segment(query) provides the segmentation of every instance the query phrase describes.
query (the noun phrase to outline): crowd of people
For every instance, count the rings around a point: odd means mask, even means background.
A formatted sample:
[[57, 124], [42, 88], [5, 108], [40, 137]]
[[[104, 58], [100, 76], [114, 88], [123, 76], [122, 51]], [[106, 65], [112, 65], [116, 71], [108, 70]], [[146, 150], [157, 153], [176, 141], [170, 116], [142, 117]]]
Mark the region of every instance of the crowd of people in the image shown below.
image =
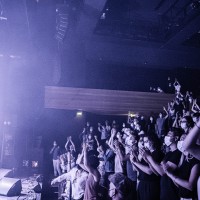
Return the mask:
[[57, 177], [52, 180], [51, 184], [60, 183], [61, 194], [58, 198], [68, 200], [110, 200], [181, 200], [194, 200], [200, 198], [200, 113], [200, 108], [197, 101], [190, 92], [182, 93], [181, 86], [177, 80], [174, 82], [175, 94], [175, 98], [169, 103], [167, 108], [163, 107], [163, 112], [160, 112], [157, 117], [153, 116], [146, 117], [138, 115], [133, 116], [129, 115], [126, 123], [118, 124], [114, 119], [111, 124], [107, 120], [102, 123], [98, 123], [96, 131], [88, 121], [79, 137], [80, 141], [79, 148], [74, 143], [71, 136], [68, 137], [65, 147], [66, 152], [62, 153], [58, 144], [54, 140], [54, 145], [50, 152], [53, 157], [54, 176]]

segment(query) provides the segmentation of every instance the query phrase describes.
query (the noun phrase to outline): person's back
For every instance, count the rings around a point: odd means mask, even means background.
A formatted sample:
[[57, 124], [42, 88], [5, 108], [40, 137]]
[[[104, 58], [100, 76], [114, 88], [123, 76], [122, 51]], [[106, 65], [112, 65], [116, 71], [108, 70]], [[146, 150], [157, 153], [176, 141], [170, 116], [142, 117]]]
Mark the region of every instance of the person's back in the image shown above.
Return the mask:
[[98, 198], [98, 188], [99, 184], [97, 181], [96, 183], [92, 174], [89, 174], [87, 179], [86, 184], [84, 196], [84, 200], [97, 200]]
[[[86, 144], [84, 142], [83, 144], [83, 148], [81, 157], [80, 161], [78, 159], [78, 164], [84, 169], [89, 172], [88, 178], [86, 182], [85, 190], [84, 195], [84, 200], [98, 200], [98, 190], [100, 178], [100, 174], [97, 168], [99, 165], [99, 160], [97, 156], [93, 154], [93, 151], [88, 152], [88, 148]], [[83, 160], [83, 164], [81, 161], [81, 160]]]
[[60, 183], [65, 180], [68, 184], [69, 183], [65, 189], [65, 198], [66, 196], [67, 191], [68, 193], [68, 186], [70, 190], [71, 190], [71, 195], [72, 199], [76, 200], [83, 199], [83, 197], [85, 189], [86, 181], [88, 174], [88, 173], [81, 168], [82, 167], [76, 166], [68, 172], [63, 174], [60, 176], [52, 180], [51, 184], [53, 185], [54, 184], [58, 182]]

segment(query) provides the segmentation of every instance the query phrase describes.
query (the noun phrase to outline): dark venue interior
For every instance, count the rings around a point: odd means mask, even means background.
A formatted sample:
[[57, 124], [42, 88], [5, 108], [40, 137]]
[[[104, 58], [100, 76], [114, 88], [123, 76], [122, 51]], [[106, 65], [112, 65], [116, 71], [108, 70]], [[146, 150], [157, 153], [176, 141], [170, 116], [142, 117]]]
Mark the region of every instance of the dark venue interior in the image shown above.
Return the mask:
[[[134, 115], [144, 116], [146, 120], [150, 116], [157, 117], [175, 96], [174, 83], [176, 79], [181, 85], [181, 92], [185, 95], [187, 91], [193, 92], [193, 98], [198, 100], [196, 104], [200, 105], [200, 0], [194, 0], [100, 0], [0, 0], [0, 139], [0, 189], [0, 199], [8, 198], [10, 193], [18, 199], [29, 199], [30, 193], [20, 194], [21, 180], [23, 192], [23, 184], [32, 184], [34, 188], [40, 182], [39, 195], [31, 199], [53, 200], [59, 198], [58, 186], [52, 187], [53, 172], [52, 159], [49, 152], [55, 139], [63, 149], [69, 135], [72, 137], [78, 152], [81, 151], [80, 135], [86, 122], [90, 122], [98, 134], [98, 122], [104, 123], [106, 119], [111, 123], [114, 119], [121, 126], [127, 119], [130, 112]], [[5, 189], [1, 189], [1, 181], [7, 177], [12, 178], [10, 186], [15, 185], [15, 191], [10, 190], [4, 194]], [[2, 169], [10, 169], [5, 174]], [[76, 115], [79, 110], [82, 116]]]

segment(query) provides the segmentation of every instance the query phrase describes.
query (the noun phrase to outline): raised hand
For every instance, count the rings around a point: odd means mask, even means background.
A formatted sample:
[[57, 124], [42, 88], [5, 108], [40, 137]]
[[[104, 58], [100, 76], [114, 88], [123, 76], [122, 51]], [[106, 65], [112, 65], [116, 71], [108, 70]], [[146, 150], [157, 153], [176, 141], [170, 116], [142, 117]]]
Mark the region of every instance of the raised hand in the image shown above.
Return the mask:
[[86, 128], [83, 128], [82, 134], [83, 133], [87, 132], [86, 131]]
[[116, 134], [117, 133], [113, 130], [111, 130], [111, 135], [113, 138]]
[[57, 182], [56, 179], [54, 179], [51, 181], [51, 185], [53, 185]]
[[86, 152], [88, 147], [87, 143], [83, 143], [83, 151]]
[[115, 147], [118, 148], [119, 148], [119, 144], [118, 140], [115, 140], [114, 143]]
[[150, 152], [147, 150], [143, 149], [139, 149], [139, 152], [144, 159], [146, 159], [150, 156], [151, 156]]
[[163, 169], [166, 174], [169, 173], [170, 169], [168, 164], [166, 162], [162, 162], [161, 165]]

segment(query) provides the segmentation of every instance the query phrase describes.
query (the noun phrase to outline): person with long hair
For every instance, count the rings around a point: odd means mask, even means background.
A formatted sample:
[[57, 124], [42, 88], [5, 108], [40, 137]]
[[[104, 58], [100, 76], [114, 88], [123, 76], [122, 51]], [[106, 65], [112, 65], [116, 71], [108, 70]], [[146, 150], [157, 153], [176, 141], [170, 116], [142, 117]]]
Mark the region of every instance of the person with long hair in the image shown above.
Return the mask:
[[[133, 164], [133, 167], [137, 169], [139, 173], [138, 180], [139, 178], [138, 191], [137, 189], [138, 195], [138, 199], [141, 200], [159, 200], [160, 198], [160, 176], [157, 176], [149, 165], [145, 157], [143, 155], [141, 161], [138, 160], [131, 155], [130, 159], [132, 164]], [[156, 136], [152, 135], [145, 135], [143, 138], [144, 143], [144, 147], [149, 153], [153, 158], [155, 160], [158, 162], [162, 161], [163, 155], [157, 144], [157, 141]], [[140, 153], [143, 154], [144, 149], [139, 149]]]

